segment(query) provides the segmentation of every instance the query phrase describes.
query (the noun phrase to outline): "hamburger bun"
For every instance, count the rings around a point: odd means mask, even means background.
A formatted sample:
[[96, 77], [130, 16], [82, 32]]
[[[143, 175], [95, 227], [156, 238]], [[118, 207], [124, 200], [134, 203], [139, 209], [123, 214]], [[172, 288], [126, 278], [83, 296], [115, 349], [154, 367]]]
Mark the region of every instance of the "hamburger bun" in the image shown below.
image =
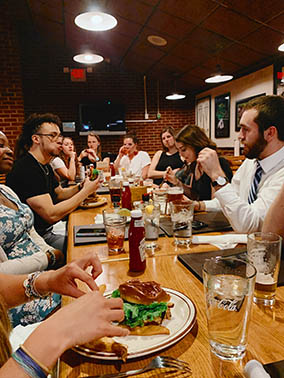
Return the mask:
[[170, 299], [170, 295], [165, 292], [157, 282], [153, 281], [142, 282], [139, 280], [129, 280], [119, 286], [120, 295], [122, 299], [131, 303], [149, 305], [154, 302], [168, 302]]

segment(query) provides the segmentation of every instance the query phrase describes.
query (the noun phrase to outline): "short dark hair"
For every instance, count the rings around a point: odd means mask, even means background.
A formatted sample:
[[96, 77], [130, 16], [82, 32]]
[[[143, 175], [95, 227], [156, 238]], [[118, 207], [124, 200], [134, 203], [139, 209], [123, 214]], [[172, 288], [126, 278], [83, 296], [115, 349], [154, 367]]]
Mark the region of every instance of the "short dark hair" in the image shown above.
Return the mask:
[[168, 150], [169, 149], [165, 146], [164, 145], [162, 139], [162, 135], [167, 132], [173, 136], [175, 139], [175, 132], [176, 132], [174, 128], [172, 126], [168, 126], [163, 129], [162, 130], [160, 133], [160, 138], [162, 145], [163, 151], [167, 152]]
[[195, 125], [186, 125], [178, 132], [175, 138], [177, 142], [184, 143], [182, 144], [187, 145], [193, 148], [196, 154], [197, 155], [203, 148], [207, 147], [216, 150], [216, 145], [205, 133], [199, 126]]
[[258, 113], [253, 121], [258, 125], [260, 133], [263, 135], [264, 131], [268, 129], [271, 126], [275, 126], [278, 132], [278, 139], [284, 142], [284, 97], [275, 95], [269, 95], [265, 96], [261, 96], [251, 100], [244, 106], [244, 111], [252, 109], [255, 109]]
[[137, 145], [139, 144], [139, 140], [137, 136], [133, 131], [132, 133], [126, 134], [123, 139], [123, 141], [128, 138], [131, 138], [133, 140], [134, 144], [138, 144]]
[[40, 128], [43, 123], [55, 123], [62, 131], [62, 123], [60, 119], [57, 115], [51, 113], [47, 113], [41, 114], [33, 113], [27, 118], [22, 127], [21, 134], [18, 136], [15, 147], [15, 158], [17, 159], [23, 155], [29, 150], [33, 143], [32, 137]]

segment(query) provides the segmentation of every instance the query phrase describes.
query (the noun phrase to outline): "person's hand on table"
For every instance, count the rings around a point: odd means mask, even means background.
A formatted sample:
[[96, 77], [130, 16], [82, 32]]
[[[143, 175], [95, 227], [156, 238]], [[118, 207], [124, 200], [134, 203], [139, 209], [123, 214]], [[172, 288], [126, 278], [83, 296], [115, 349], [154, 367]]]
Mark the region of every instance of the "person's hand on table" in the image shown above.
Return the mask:
[[[101, 274], [102, 270], [101, 264], [99, 259], [95, 253], [89, 253], [83, 257], [70, 263], [55, 271], [50, 271], [44, 272], [37, 278], [36, 285], [38, 291], [42, 294], [49, 292], [54, 292], [59, 294], [71, 296], [77, 298], [85, 293], [79, 289], [75, 280], [78, 279], [87, 284], [91, 290], [99, 290], [94, 280]], [[91, 273], [87, 273], [86, 270], [88, 267], [92, 267]]]

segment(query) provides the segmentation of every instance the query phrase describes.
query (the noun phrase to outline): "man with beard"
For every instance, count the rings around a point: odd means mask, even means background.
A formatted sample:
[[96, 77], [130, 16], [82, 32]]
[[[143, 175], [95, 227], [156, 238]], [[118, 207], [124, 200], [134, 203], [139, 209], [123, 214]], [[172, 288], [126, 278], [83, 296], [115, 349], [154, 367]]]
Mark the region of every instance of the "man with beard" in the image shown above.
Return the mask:
[[201, 169], [211, 178], [212, 186], [215, 191], [214, 199], [198, 203], [198, 210], [215, 211], [222, 210], [236, 232], [248, 233], [261, 230], [264, 218], [270, 206], [280, 190], [284, 180], [284, 98], [280, 96], [262, 96], [250, 101], [245, 107], [240, 122], [240, 131], [239, 138], [244, 147], [243, 152], [247, 158], [234, 175], [231, 184], [227, 182], [225, 174], [220, 166], [216, 152], [207, 148], [203, 149], [199, 154], [197, 161]]
[[34, 215], [34, 225], [36, 230], [45, 240], [51, 246], [64, 252], [66, 251], [66, 236], [53, 233], [53, 229], [52, 225], [60, 220], [77, 208], [79, 204], [91, 194], [95, 192], [98, 186], [98, 179], [94, 181], [87, 179], [81, 184], [66, 188], [61, 187], [55, 177], [52, 169], [49, 163], [51, 159], [58, 155], [62, 147], [61, 122], [58, 116], [48, 113], [44, 114], [33, 114], [27, 119], [22, 128], [22, 131], [17, 140], [15, 152], [15, 156], [16, 160], [12, 170], [7, 177], [7, 185], [11, 187], [14, 191], [19, 196], [21, 201], [29, 205], [33, 211]]

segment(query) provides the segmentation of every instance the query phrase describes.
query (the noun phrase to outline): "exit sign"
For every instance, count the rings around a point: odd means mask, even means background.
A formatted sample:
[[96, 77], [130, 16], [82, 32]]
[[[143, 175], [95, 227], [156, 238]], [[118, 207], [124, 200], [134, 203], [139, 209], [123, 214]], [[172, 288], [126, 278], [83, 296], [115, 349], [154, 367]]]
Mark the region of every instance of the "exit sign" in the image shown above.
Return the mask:
[[80, 81], [81, 82], [85, 82], [86, 80], [86, 70], [84, 69], [71, 69], [70, 72], [71, 81], [76, 81], [76, 82]]

